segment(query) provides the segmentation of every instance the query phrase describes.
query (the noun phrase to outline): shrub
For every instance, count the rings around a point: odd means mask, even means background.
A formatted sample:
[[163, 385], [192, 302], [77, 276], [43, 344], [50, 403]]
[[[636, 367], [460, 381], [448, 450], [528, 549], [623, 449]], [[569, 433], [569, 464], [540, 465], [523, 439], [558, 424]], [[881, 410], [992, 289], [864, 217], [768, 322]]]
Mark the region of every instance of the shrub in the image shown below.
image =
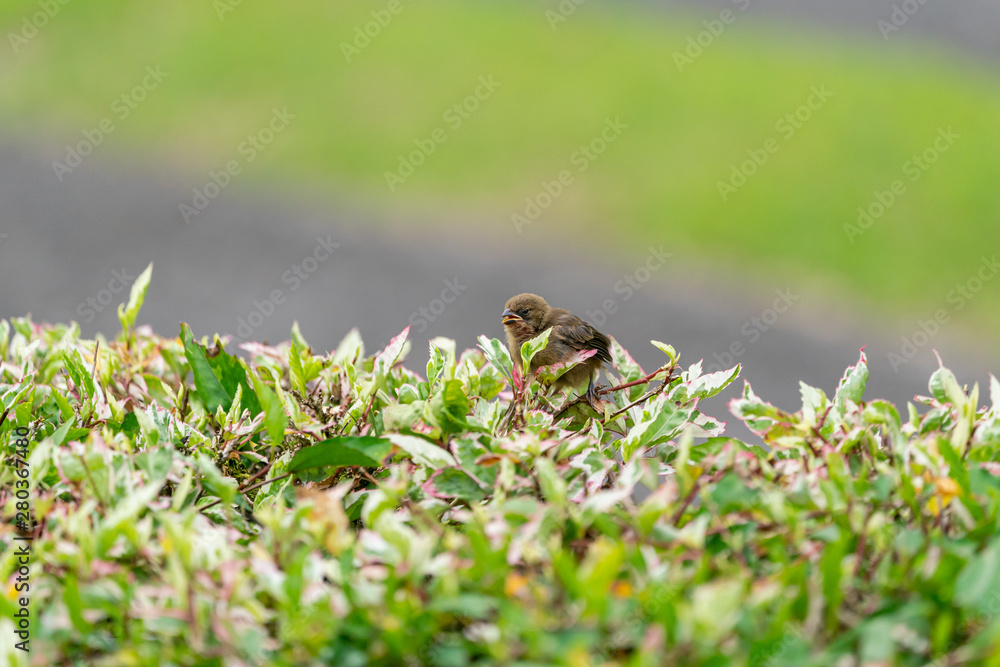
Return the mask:
[[[992, 664], [1000, 629], [1000, 478], [1000, 383], [991, 378], [990, 406], [979, 407], [979, 386], [966, 391], [944, 366], [930, 380], [930, 394], [907, 406], [905, 422], [893, 404], [863, 398], [868, 372], [864, 354], [844, 375], [833, 398], [803, 383], [801, 411], [789, 414], [757, 397], [748, 384], [729, 408], [759, 436], [765, 448], [723, 436], [725, 424], [699, 412], [698, 403], [734, 382], [740, 369], [704, 375], [699, 362], [681, 371], [674, 350], [664, 344], [664, 366], [647, 375], [618, 343], [613, 344], [615, 386], [596, 407], [542, 390], [560, 368], [521, 379], [501, 342], [482, 337], [479, 348], [458, 354], [452, 340], [434, 339], [423, 375], [405, 367], [407, 330], [371, 356], [353, 331], [330, 354], [314, 354], [296, 326], [283, 345], [243, 344], [247, 359], [230, 355], [219, 340], [198, 340], [184, 324], [179, 338], [163, 338], [134, 323], [150, 275], [146, 272], [120, 312], [124, 331], [113, 341], [81, 339], [78, 326], [0, 320], [0, 391], [4, 448], [1, 570], [8, 590], [0, 599], [0, 648], [8, 659], [39, 665], [255, 664], [853, 665]], [[15, 648], [22, 598], [28, 601], [30, 654]], [[17, 589], [22, 545], [31, 544], [26, 589]], [[527, 357], [545, 341], [535, 340], [521, 351]]]

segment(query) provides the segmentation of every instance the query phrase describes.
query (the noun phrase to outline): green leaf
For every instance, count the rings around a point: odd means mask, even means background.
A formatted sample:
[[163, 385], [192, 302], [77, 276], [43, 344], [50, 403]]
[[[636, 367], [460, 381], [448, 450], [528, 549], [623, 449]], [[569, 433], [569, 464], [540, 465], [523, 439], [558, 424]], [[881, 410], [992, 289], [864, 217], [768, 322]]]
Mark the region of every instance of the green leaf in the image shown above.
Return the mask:
[[454, 340], [442, 337], [437, 337], [429, 341], [429, 357], [426, 369], [427, 382], [432, 386], [439, 377], [445, 381], [455, 379], [456, 359], [456, 344]]
[[637, 452], [665, 440], [669, 440], [677, 436], [691, 417], [694, 411], [691, 407], [679, 407], [673, 400], [661, 394], [638, 408], [641, 411], [635, 425], [621, 441], [622, 455], [627, 462]]
[[342, 467], [350, 466], [379, 467], [392, 448], [392, 443], [386, 439], [370, 436], [341, 436], [322, 441], [300, 449], [294, 456], [288, 466], [288, 471], [295, 472], [327, 466]]
[[288, 358], [292, 387], [304, 395], [308, 393], [307, 384], [317, 378], [325, 365], [324, 359], [313, 355], [310, 347], [302, 335], [297, 321], [293, 323], [291, 338], [291, 343]]
[[302, 395], [308, 394], [305, 378], [306, 374], [301, 355], [300, 348], [295, 344], [294, 337], [288, 353], [288, 364], [292, 387]]
[[333, 365], [337, 366], [352, 365], [359, 359], [363, 358], [364, 354], [364, 345], [360, 334], [357, 328], [353, 328], [344, 337], [339, 344], [333, 357]]
[[238, 491], [238, 485], [235, 479], [222, 473], [210, 458], [203, 454], [199, 454], [195, 459], [195, 466], [202, 475], [201, 483], [210, 493], [221, 499], [223, 503], [229, 504], [235, 501]]
[[589, 350], [581, 350], [574, 352], [566, 361], [539, 367], [536, 372], [536, 377], [541, 383], [548, 384], [552, 384], [570, 370], [579, 364], [584, 362], [597, 354], [596, 350], [591, 349]]
[[548, 501], [559, 507], [565, 505], [567, 489], [566, 482], [558, 472], [554, 463], [551, 459], [543, 456], [535, 459], [534, 468], [543, 497]]
[[978, 610], [992, 593], [1000, 566], [1000, 553], [997, 542], [993, 542], [980, 553], [972, 558], [959, 574], [955, 582], [955, 600], [957, 604], [967, 609]]
[[836, 628], [838, 623], [838, 615], [843, 597], [843, 591], [841, 585], [843, 570], [842, 560], [848, 552], [847, 541], [852, 536], [844, 535], [839, 540], [829, 543], [823, 551], [820, 561], [820, 566], [822, 574], [822, 590], [825, 603], [827, 623], [829, 629]]
[[941, 364], [939, 367], [932, 375], [929, 382], [929, 388], [933, 397], [943, 403], [950, 403], [958, 408], [964, 403], [965, 397], [956, 377], [952, 371]]
[[154, 404], [149, 404], [145, 408], [134, 410], [132, 414], [136, 417], [139, 426], [146, 439], [147, 446], [154, 446], [160, 443], [169, 441], [169, 431], [170, 415], [167, 411], [160, 409]]
[[888, 433], [893, 450], [903, 456], [906, 461], [909, 456], [909, 449], [905, 446], [906, 440], [902, 433], [900, 417], [898, 412], [892, 404], [883, 400], [874, 400], [867, 403], [863, 417], [867, 423], [881, 424]]
[[152, 261], [147, 267], [136, 279], [131, 288], [129, 299], [127, 306], [123, 304], [119, 304], [118, 309], [118, 315], [124, 332], [130, 331], [134, 326], [136, 318], [144, 302], [150, 281], [153, 267]]
[[401, 333], [391, 339], [389, 343], [376, 357], [373, 367], [372, 373], [376, 386], [382, 386], [385, 378], [397, 361], [401, 358], [410, 329], [408, 325]]
[[703, 583], [692, 590], [691, 620], [699, 632], [700, 636], [713, 643], [717, 643], [732, 631], [739, 619], [745, 595], [745, 584], [741, 580], [734, 578], [721, 578]]
[[442, 389], [429, 399], [428, 405], [435, 422], [445, 433], [458, 433], [468, 430], [470, 426], [466, 418], [469, 412], [470, 406], [469, 398], [465, 395], [461, 380], [448, 380], [443, 384]]
[[63, 352], [64, 367], [76, 386], [84, 390], [88, 399], [93, 399], [95, 394], [95, 384], [90, 372], [86, 370], [85, 363], [80, 353], [77, 349], [74, 348]]
[[0, 394], [0, 403], [2, 403], [3, 410], [7, 410], [12, 408], [33, 391], [35, 385], [34, 382], [35, 378], [34, 375], [26, 375], [18, 385], [11, 386], [8, 390]]
[[753, 508], [757, 500], [758, 493], [746, 486], [739, 476], [734, 473], [728, 473], [712, 488], [711, 496], [714, 502], [718, 504], [720, 516], [732, 511], [749, 510]]
[[[159, 481], [164, 480], [170, 469], [174, 459], [174, 450], [169, 446], [146, 449], [136, 454], [134, 458], [136, 465], [145, 472], [149, 479]], [[134, 413], [128, 413], [135, 420]], [[136, 421], [136, 431], [138, 431], [138, 425]]]
[[29, 340], [32, 338], [32, 321], [27, 317], [21, 317], [19, 318], [11, 318], [10, 323], [14, 330], [25, 338]]
[[66, 442], [68, 441], [69, 434], [75, 423], [75, 418], [62, 424], [59, 428], [54, 431], [50, 437], [55, 446], [60, 447]]
[[130, 438], [134, 441], [140, 430], [140, 426], [137, 417], [133, 411], [126, 414], [126, 415], [121, 424], [121, 430]]
[[894, 654], [895, 644], [894, 633], [895, 623], [893, 619], [884, 617], [875, 617], [862, 624], [859, 630], [861, 637], [861, 664], [870, 665], [876, 665], [880, 664], [887, 665], [892, 664], [892, 658]]
[[291, 346], [297, 348], [301, 351], [308, 351], [311, 349], [301, 332], [298, 322], [293, 320], [293, 323], [291, 333]]
[[418, 400], [410, 403], [391, 403], [382, 410], [382, 420], [384, 431], [390, 431], [394, 432], [401, 431], [410, 430], [414, 421], [420, 418], [424, 413], [426, 402], [422, 400]]
[[[103, 551], [110, 549], [117, 535], [124, 529], [126, 524], [134, 524], [135, 520], [145, 511], [149, 509], [150, 505], [158, 496], [165, 479], [161, 478], [156, 480], [152, 480], [116, 502], [114, 506], [99, 524], [100, 528], [99, 537], [100, 543], [99, 548]], [[159, 448], [161, 451], [166, 448]]]
[[442, 470], [429, 481], [438, 496], [449, 498], [458, 498], [474, 504], [484, 499], [486, 494], [476, 481], [460, 469], [454, 468], [447, 468]]
[[672, 363], [676, 363], [678, 358], [678, 354], [673, 346], [656, 340], [651, 340], [652, 344], [666, 354]]
[[[218, 379], [227, 394], [235, 398], [238, 388], [242, 389], [240, 405], [240, 411], [249, 410], [252, 418], [258, 415], [262, 409], [256, 393], [247, 381], [248, 370], [242, 360], [229, 354], [220, 346], [216, 346], [217, 353], [206, 358], [214, 374]], [[223, 406], [228, 411], [232, 406]]]
[[843, 420], [847, 410], [847, 400], [859, 405], [862, 401], [869, 374], [866, 355], [862, 350], [857, 364], [848, 368], [840, 381], [834, 399], [834, 411], [839, 421]]
[[193, 334], [187, 324], [181, 322], [181, 335], [187, 360], [191, 368], [197, 393], [210, 413], [214, 414], [221, 406], [226, 412], [232, 406], [232, 396], [223, 386], [214, 372], [209, 362], [204, 348], [194, 340]]
[[147, 373], [140, 375], [146, 384], [149, 396], [166, 406], [176, 405], [176, 395], [172, 387], [166, 383], [158, 376]]
[[452, 454], [445, 449], [420, 437], [401, 434], [388, 434], [387, 439], [394, 445], [411, 456], [415, 462], [433, 469], [456, 466], [456, 462]]
[[738, 363], [736, 366], [728, 370], [698, 376], [693, 379], [678, 384], [670, 389], [670, 396], [672, 400], [684, 403], [697, 399], [710, 398], [718, 394], [736, 380], [743, 368]]
[[541, 351], [547, 347], [548, 342], [551, 331], [550, 327], [537, 336], [525, 342], [521, 345], [520, 352], [523, 364], [522, 368], [527, 369], [531, 368], [531, 363], [534, 357]]
[[254, 390], [265, 414], [264, 425], [272, 446], [280, 446], [284, 440], [285, 430], [288, 423], [288, 417], [285, 411], [284, 406], [279, 396], [252, 371], [248, 371], [254, 386]]
[[[612, 359], [613, 366], [618, 372], [624, 382], [633, 382], [645, 376], [646, 374], [641, 367], [630, 354], [616, 339], [612, 338], [609, 349]], [[642, 392], [642, 387], [638, 387], [638, 391]]]
[[483, 351], [484, 355], [489, 363], [495, 367], [507, 380], [509, 384], [513, 384], [512, 363], [509, 351], [506, 346], [497, 339], [489, 339], [482, 335], [478, 337], [479, 346]]
[[73, 417], [75, 413], [67, 398], [63, 394], [63, 392], [54, 392], [53, 397], [59, 409], [61, 415], [63, 419], [69, 419]]
[[802, 398], [802, 410], [803, 420], [806, 425], [813, 426], [817, 424], [818, 417], [826, 408], [828, 400], [824, 392], [820, 389], [811, 386], [805, 383], [800, 381], [800, 394]]
[[84, 605], [80, 593], [78, 580], [75, 575], [71, 575], [64, 578], [63, 589], [63, 599], [65, 603], [65, 607], [71, 622], [78, 632], [85, 633], [89, 632], [91, 627], [84, 619], [82, 613], [84, 609]]
[[438, 598], [429, 605], [429, 609], [435, 612], [452, 614], [458, 616], [476, 619], [486, 619], [496, 610], [500, 603], [498, 599], [486, 595], [470, 593], [466, 593], [452, 597]]
[[966, 496], [970, 493], [969, 478], [968, 469], [956, 451], [948, 441], [942, 438], [938, 440], [938, 447], [949, 468], [949, 476], [956, 481]]

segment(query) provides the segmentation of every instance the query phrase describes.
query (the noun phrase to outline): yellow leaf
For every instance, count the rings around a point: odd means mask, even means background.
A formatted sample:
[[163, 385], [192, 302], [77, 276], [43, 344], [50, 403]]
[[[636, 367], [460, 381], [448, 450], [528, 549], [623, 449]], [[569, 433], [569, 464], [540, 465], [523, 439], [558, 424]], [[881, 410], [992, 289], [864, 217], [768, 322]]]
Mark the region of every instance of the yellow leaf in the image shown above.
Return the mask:
[[953, 497], [961, 494], [961, 489], [957, 482], [954, 479], [945, 477], [935, 479], [935, 484], [937, 491], [944, 499], [945, 504], [946, 506], [949, 500]]
[[510, 572], [505, 581], [505, 594], [508, 596], [513, 596], [523, 589], [527, 583], [527, 579], [522, 575], [516, 572]]
[[940, 500], [938, 496], [934, 496], [928, 501], [927, 506], [928, 511], [935, 517], [939, 516], [941, 509], [941, 504]]
[[630, 583], [626, 581], [618, 581], [612, 586], [612, 591], [615, 596], [622, 598], [630, 597], [632, 593], [632, 588]]

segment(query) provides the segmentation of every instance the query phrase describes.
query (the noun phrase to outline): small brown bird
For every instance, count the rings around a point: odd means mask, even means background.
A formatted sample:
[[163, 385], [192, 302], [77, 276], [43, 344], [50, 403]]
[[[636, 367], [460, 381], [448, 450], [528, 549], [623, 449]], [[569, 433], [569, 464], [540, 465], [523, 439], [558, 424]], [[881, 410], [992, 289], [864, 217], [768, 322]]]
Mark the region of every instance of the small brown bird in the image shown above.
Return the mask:
[[609, 350], [610, 339], [590, 325], [566, 310], [550, 307], [542, 297], [528, 292], [513, 297], [507, 301], [502, 317], [509, 349], [513, 362], [520, 367], [521, 363], [520, 349], [523, 343], [552, 328], [546, 348], [537, 353], [532, 360], [531, 372], [539, 367], [566, 361], [575, 353], [582, 350], [597, 350], [596, 354], [565, 373], [555, 383], [555, 387], [579, 387], [585, 379], [589, 381], [586, 396], [592, 406], [596, 398], [594, 379], [604, 363], [612, 361]]

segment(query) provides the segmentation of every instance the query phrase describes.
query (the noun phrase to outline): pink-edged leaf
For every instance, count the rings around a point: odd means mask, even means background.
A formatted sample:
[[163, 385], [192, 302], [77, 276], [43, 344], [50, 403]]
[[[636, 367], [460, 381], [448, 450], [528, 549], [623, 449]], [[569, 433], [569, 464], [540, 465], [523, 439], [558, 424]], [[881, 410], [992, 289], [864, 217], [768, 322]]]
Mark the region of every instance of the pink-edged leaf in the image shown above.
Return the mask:
[[624, 381], [631, 382], [640, 379], [646, 375], [642, 368], [632, 356], [616, 339], [612, 338], [609, 350], [611, 354], [613, 366], [621, 375]]
[[376, 357], [373, 368], [373, 375], [378, 378], [384, 378], [399, 358], [409, 333], [410, 328], [408, 325], [401, 333], [391, 339], [389, 343]]
[[462, 470], [456, 467], [448, 467], [436, 470], [422, 486], [424, 492], [433, 497], [446, 500], [459, 499], [471, 504], [483, 500], [486, 496], [486, 492], [474, 478]]
[[780, 410], [775, 406], [759, 398], [753, 391], [749, 383], [745, 382], [743, 394], [740, 398], [732, 399], [728, 405], [731, 413], [746, 424], [752, 432], [763, 438], [772, 427], [778, 423], [781, 417]]
[[577, 365], [586, 361], [597, 354], [597, 350], [591, 349], [576, 352], [566, 361], [539, 367], [536, 371], [536, 378], [541, 382], [547, 384], [551, 384]]
[[525, 384], [524, 375], [519, 365], [512, 366], [512, 381], [517, 394], [524, 391]]
[[742, 366], [738, 364], [730, 369], [705, 375], [691, 373], [696, 376], [679, 384], [672, 388], [670, 392], [671, 399], [684, 403], [696, 399], [701, 399], [713, 397], [722, 391], [738, 378]]
[[495, 368], [513, 385], [512, 366], [513, 366], [509, 351], [503, 343], [496, 339], [491, 339], [481, 335], [478, 339], [479, 343], [478, 346], [482, 351], [488, 362]]

